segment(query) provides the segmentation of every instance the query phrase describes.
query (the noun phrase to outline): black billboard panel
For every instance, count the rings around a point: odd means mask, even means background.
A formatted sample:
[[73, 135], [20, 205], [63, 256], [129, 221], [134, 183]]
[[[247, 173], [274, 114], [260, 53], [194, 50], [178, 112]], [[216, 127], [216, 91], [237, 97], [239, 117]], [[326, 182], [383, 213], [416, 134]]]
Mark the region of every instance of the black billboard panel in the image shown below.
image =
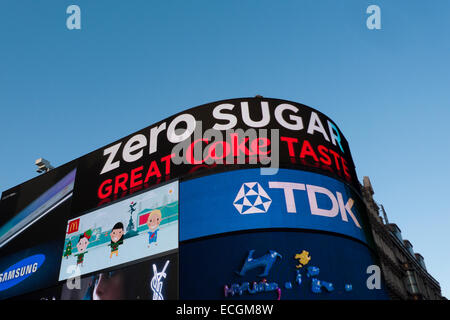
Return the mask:
[[90, 276], [83, 276], [78, 287], [76, 281], [70, 279], [63, 283], [61, 291], [61, 300], [173, 300], [178, 299], [178, 253], [172, 254], [149, 260], [123, 268], [96, 273]]
[[174, 300], [178, 299], [178, 269], [179, 271], [178, 253], [173, 253], [168, 255], [162, 256], [131, 265], [118, 269], [110, 269], [81, 277], [68, 279], [54, 286], [11, 298], [11, 300]]
[[301, 168], [333, 176], [350, 183], [359, 191], [359, 185], [349, 147], [345, 138], [334, 122], [323, 114], [305, 105], [284, 100], [264, 98], [243, 98], [214, 102], [187, 110], [141, 130], [79, 159], [77, 178], [77, 187], [74, 194], [74, 212], [82, 212], [161, 182], [180, 177], [189, 177], [241, 167], [286, 167]]
[[[0, 200], [0, 227], [5, 224], [17, 215], [24, 213], [30, 213], [29, 211], [44, 210], [49, 208], [44, 205], [52, 205], [52, 197], [57, 200], [62, 198], [60, 192], [64, 195], [70, 195], [73, 193], [76, 165], [77, 159], [55, 169], [40, 175], [19, 185], [4, 191]], [[64, 186], [68, 190], [63, 191]]]
[[44, 191], [41, 195], [3, 224], [0, 228], [0, 249], [7, 243], [19, 235], [28, 228], [51, 212], [66, 200], [72, 196], [74, 186], [76, 170], [74, 169], [48, 189]]

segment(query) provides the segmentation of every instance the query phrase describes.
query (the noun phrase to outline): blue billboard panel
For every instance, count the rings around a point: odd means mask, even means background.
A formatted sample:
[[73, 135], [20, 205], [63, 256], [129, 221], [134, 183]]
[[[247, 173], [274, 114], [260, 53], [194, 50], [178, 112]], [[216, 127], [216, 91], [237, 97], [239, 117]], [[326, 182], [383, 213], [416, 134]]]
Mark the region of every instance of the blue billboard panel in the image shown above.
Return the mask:
[[176, 181], [118, 202], [73, 219], [68, 221], [66, 235], [64, 243], [64, 248], [61, 252], [62, 259], [59, 280], [62, 280], [108, 268], [156, 255], [178, 248], [178, 182]]
[[251, 231], [247, 233], [237, 233], [197, 240], [192, 240], [181, 243], [179, 248], [180, 266], [180, 299], [202, 300], [207, 299], [220, 300], [310, 300], [372, 300], [389, 299], [380, 272], [374, 272], [377, 268], [376, 258], [368, 247], [360, 242], [336, 235], [291, 230], [289, 231]]
[[351, 237], [367, 243], [366, 235], [369, 231], [364, 214], [364, 206], [358, 196], [345, 184], [327, 176], [298, 170], [280, 169], [276, 175], [260, 175], [260, 169], [243, 169], [190, 180], [182, 183], [180, 187], [180, 241], [229, 232], [244, 230], [271, 228], [288, 228], [318, 230], [337, 233]]
[[41, 245], [6, 256], [0, 258], [0, 299], [3, 299], [33, 291], [53, 285], [57, 282], [60, 261], [61, 257], [59, 253], [60, 246], [56, 243], [49, 242]]

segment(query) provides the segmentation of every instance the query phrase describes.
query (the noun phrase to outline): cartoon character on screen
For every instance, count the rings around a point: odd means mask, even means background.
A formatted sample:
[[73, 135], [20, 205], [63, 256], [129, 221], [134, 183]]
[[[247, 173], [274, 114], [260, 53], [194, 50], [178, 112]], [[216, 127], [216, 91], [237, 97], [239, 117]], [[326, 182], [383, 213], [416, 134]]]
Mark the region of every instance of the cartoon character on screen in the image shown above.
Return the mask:
[[92, 231], [90, 229], [81, 235], [78, 241], [77, 246], [76, 244], [79, 253], [74, 255], [75, 256], [77, 257], [77, 266], [81, 264], [82, 267], [83, 265], [84, 259], [84, 255], [89, 251], [86, 251], [86, 250], [89, 244], [89, 240], [92, 235]]
[[72, 253], [72, 245], [70, 239], [66, 246], [63, 257], [65, 257], [67, 260], [68, 258]]
[[148, 216], [147, 221], [147, 225], [149, 229], [148, 247], [150, 247], [151, 243], [155, 243], [156, 246], [157, 244], [157, 234], [159, 230], [159, 226], [161, 222], [162, 218], [162, 215], [160, 210], [156, 209], [152, 210]]
[[123, 244], [124, 231], [124, 227], [122, 223], [118, 221], [114, 226], [110, 234], [111, 239], [111, 243], [109, 245], [111, 248], [111, 252], [110, 257], [111, 259], [114, 253], [117, 257], [118, 255], [118, 251], [119, 245]]

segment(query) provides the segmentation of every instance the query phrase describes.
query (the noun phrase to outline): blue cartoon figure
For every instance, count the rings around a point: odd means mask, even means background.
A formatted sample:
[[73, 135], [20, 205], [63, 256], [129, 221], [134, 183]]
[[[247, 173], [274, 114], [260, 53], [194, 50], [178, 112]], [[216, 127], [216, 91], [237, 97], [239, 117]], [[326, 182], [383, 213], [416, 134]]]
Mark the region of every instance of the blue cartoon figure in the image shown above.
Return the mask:
[[146, 223], [149, 229], [148, 247], [150, 247], [151, 243], [155, 243], [156, 246], [157, 244], [157, 234], [159, 230], [159, 226], [161, 222], [162, 218], [162, 215], [160, 210], [156, 209], [150, 212], [147, 219], [147, 223]]

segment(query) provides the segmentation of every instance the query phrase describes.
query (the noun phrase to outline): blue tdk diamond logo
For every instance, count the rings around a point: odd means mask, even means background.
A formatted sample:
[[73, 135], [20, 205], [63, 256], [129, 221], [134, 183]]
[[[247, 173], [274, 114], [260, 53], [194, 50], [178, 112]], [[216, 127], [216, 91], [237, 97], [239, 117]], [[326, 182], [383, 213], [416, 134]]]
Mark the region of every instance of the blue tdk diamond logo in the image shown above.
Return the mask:
[[259, 183], [255, 182], [249, 182], [243, 184], [240, 189], [233, 203], [236, 208], [240, 214], [266, 213], [268, 210], [272, 201], [266, 192]]

